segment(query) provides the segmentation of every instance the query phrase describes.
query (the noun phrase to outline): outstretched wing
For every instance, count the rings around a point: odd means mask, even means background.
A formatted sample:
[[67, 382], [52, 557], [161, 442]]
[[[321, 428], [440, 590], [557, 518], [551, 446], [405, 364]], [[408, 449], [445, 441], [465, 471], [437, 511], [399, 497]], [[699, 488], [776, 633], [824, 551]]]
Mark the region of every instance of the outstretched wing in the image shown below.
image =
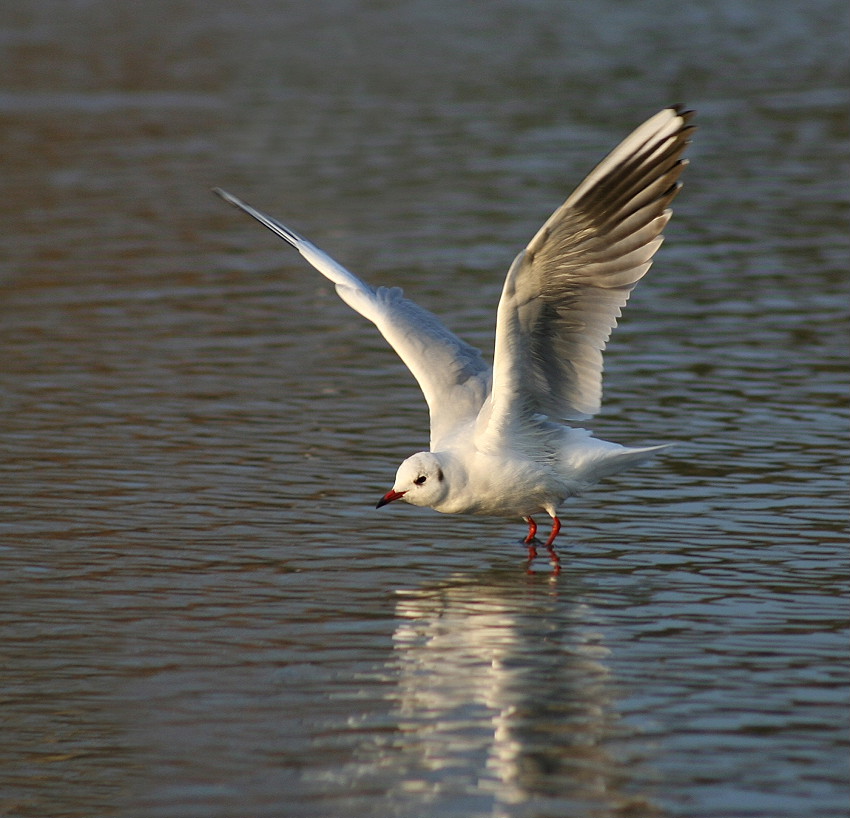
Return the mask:
[[461, 340], [445, 327], [436, 316], [405, 298], [400, 288], [370, 287], [305, 238], [289, 228], [223, 190], [217, 188], [213, 191], [226, 201], [253, 217], [298, 250], [309, 263], [333, 283], [338, 294], [349, 306], [374, 323], [417, 380], [429, 407], [432, 449], [454, 432], [459, 424], [476, 417], [490, 388], [490, 367], [483, 360], [478, 350]]
[[686, 163], [680, 158], [693, 128], [687, 124], [693, 113], [676, 107], [664, 109], [640, 126], [597, 166], [543, 226], [515, 260], [508, 272], [498, 310], [494, 363], [492, 403], [479, 420], [479, 434], [502, 434], [506, 427], [541, 413], [560, 420], [585, 419], [599, 411], [601, 399], [602, 351], [635, 284], [645, 275], [662, 240], [661, 232], [672, 214], [667, 207], [680, 188], [678, 179]]

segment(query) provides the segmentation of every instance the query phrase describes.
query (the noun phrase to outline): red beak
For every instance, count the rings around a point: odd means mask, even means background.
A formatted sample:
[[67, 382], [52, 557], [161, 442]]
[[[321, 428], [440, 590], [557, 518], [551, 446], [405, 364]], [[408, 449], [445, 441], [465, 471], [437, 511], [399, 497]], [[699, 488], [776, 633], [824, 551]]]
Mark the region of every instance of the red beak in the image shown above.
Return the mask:
[[393, 490], [389, 490], [377, 503], [375, 508], [380, 508], [387, 504], [396, 500], [402, 497], [406, 493]]

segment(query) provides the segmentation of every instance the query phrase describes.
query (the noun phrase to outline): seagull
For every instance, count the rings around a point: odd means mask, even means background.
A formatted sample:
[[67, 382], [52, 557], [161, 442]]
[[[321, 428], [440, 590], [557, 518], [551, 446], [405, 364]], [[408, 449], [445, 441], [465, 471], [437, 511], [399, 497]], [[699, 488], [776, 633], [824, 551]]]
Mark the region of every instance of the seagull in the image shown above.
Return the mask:
[[633, 288], [649, 269], [671, 215], [669, 205], [682, 186], [678, 179], [688, 161], [681, 157], [691, 137], [693, 112], [678, 105], [663, 109], [638, 127], [592, 170], [519, 253], [508, 270], [497, 309], [493, 363], [490, 367], [478, 350], [454, 335], [436, 316], [404, 297], [402, 289], [369, 286], [300, 234], [220, 188], [213, 189], [222, 199], [253, 217], [294, 248], [332, 283], [343, 301], [374, 324], [416, 378], [430, 411], [430, 449], [410, 455], [398, 468], [393, 487], [377, 502], [377, 509], [397, 500], [451, 514], [460, 513], [522, 519], [527, 525], [529, 564], [536, 556], [537, 515], [546, 512], [553, 522], [545, 546], [557, 571], [560, 565], [554, 544], [561, 529], [559, 510], [566, 500], [608, 476], [646, 461], [667, 445], [633, 448], [595, 438], [589, 430], [569, 424], [587, 420], [601, 409], [602, 353]]

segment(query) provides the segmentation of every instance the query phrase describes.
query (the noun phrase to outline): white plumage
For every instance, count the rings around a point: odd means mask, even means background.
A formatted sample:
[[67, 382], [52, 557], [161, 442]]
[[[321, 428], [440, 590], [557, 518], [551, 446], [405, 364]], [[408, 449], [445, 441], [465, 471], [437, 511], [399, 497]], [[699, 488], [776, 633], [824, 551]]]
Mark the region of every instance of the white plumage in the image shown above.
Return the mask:
[[341, 298], [375, 325], [406, 364], [421, 387], [430, 411], [430, 451], [414, 454], [400, 465], [393, 488], [378, 502], [378, 507], [396, 499], [446, 512], [522, 517], [530, 526], [526, 542], [533, 557], [536, 528], [532, 515], [545, 510], [553, 519], [553, 529], [545, 545], [556, 562], [553, 543], [560, 529], [559, 508], [566, 499], [607, 476], [644, 461], [664, 446], [629, 448], [594, 438], [588, 431], [562, 423], [585, 419], [599, 411], [601, 398], [602, 352], [633, 287], [648, 271], [670, 215], [669, 205], [681, 186], [678, 179], [686, 163], [681, 157], [690, 136], [692, 112], [676, 107], [666, 108], [638, 127], [587, 176], [515, 259], [508, 272], [497, 311], [494, 363], [492, 370], [478, 350], [456, 337], [432, 314], [405, 298], [400, 288], [370, 287], [299, 234], [222, 190], [215, 190], [225, 200], [251, 215], [297, 249], [307, 261], [332, 282]]

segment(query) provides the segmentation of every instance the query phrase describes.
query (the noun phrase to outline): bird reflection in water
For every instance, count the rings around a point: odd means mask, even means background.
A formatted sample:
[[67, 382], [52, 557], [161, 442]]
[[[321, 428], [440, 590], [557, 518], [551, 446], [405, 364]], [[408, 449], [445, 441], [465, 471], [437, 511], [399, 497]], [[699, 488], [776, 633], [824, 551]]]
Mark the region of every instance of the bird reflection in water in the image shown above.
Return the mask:
[[564, 581], [551, 575], [530, 577], [519, 584], [511, 581], [462, 579], [437, 587], [399, 592], [396, 611], [399, 622], [393, 639], [397, 658], [399, 726], [401, 747], [399, 787], [426, 797], [451, 794], [507, 805], [530, 802], [551, 808], [612, 811], [635, 810], [649, 816], [656, 812], [645, 796], [630, 792], [630, 764], [610, 748], [626, 735], [615, 710], [615, 695], [605, 649], [593, 610], [585, 603], [566, 598], [559, 587]]
[[[533, 521], [529, 524], [534, 527], [530, 531], [529, 535], [523, 542], [528, 548], [526, 567], [526, 573], [534, 573], [533, 564], [537, 560], [538, 554], [536, 546], [537, 542], [533, 535], [536, 533], [537, 527]], [[547, 543], [545, 547], [547, 551], [553, 574], [560, 574], [561, 570], [561, 563], [559, 555], [552, 544]], [[557, 527], [560, 528], [560, 523]]]

